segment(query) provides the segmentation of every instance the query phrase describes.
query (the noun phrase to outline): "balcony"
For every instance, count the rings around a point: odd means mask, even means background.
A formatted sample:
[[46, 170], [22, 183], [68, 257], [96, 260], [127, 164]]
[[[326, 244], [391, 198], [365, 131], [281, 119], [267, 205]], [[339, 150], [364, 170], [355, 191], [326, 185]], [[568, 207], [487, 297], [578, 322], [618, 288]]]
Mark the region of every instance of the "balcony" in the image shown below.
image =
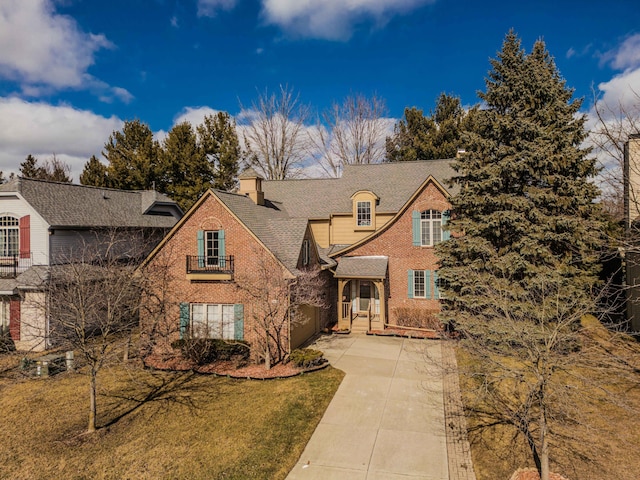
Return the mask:
[[32, 254], [28, 253], [27, 255], [23, 254], [19, 255], [0, 256], [0, 278], [15, 278], [33, 265]]
[[233, 280], [234, 266], [234, 256], [216, 257], [194, 256], [186, 256], [186, 271], [188, 279], [198, 281], [228, 281]]

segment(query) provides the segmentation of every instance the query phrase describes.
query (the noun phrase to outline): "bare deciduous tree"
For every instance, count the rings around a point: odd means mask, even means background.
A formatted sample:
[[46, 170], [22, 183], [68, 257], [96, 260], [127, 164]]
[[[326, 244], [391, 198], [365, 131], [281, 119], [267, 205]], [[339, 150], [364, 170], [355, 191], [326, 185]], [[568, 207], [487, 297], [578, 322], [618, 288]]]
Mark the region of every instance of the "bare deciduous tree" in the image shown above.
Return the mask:
[[266, 370], [284, 360], [289, 348], [290, 330], [309, 320], [305, 314], [305, 308], [328, 308], [324, 280], [318, 269], [303, 270], [295, 277], [287, 272], [265, 253], [256, 252], [257, 266], [250, 276], [236, 279], [237, 287], [250, 301], [251, 343], [252, 352], [260, 360], [264, 360]]
[[[632, 91], [633, 101], [611, 105], [600, 99], [594, 94], [594, 105], [593, 110], [596, 122], [589, 135], [589, 139], [593, 146], [600, 163], [602, 170], [600, 177], [602, 181], [602, 199], [604, 207], [617, 219], [622, 219], [624, 215], [624, 185], [628, 174], [640, 175], [640, 165], [630, 165], [632, 172], [625, 172], [624, 165], [624, 145], [632, 134], [640, 134], [640, 93]], [[640, 192], [631, 191], [629, 201], [640, 205]]]
[[565, 281], [559, 275], [552, 279], [547, 278], [531, 284], [527, 292], [521, 292], [530, 307], [521, 309], [513, 299], [512, 284], [507, 278], [504, 282], [477, 287], [491, 307], [467, 315], [464, 322], [456, 327], [460, 339], [457, 344], [470, 356], [454, 373], [465, 377], [465, 414], [470, 420], [469, 433], [471, 442], [481, 442], [485, 432], [501, 429], [498, 436], [511, 437], [514, 451], [527, 446], [542, 478], [549, 478], [550, 467], [557, 464], [558, 451], [575, 464], [590, 462], [592, 469], [603, 468], [589, 443], [576, 449], [576, 442], [565, 444], [565, 440], [595, 430], [588, 415], [606, 404], [631, 409], [621, 392], [634, 383], [640, 358], [638, 349], [630, 347], [622, 335], [606, 330], [591, 316], [593, 302], [585, 295], [567, 295]]
[[361, 94], [348, 95], [341, 104], [335, 103], [322, 115], [322, 122], [318, 121], [317, 129], [310, 135], [312, 144], [315, 148], [319, 163], [325, 173], [332, 177], [339, 177], [343, 166], [349, 164], [364, 164], [381, 163], [386, 157], [385, 140], [393, 126], [393, 122], [386, 118], [387, 112], [385, 101], [381, 98], [375, 95], [369, 98]]
[[134, 269], [139, 261], [138, 249], [141, 243], [133, 239], [130, 232], [114, 232], [96, 234], [96, 242], [84, 243], [81, 252], [74, 252], [68, 263], [50, 267], [46, 284], [45, 299], [49, 316], [49, 340], [54, 346], [74, 350], [86, 362], [89, 380], [89, 395], [90, 405], [87, 432], [96, 431], [98, 373], [109, 360], [120, 354], [130, 341], [131, 330], [137, 328], [141, 285]]
[[250, 163], [266, 180], [280, 180], [296, 176], [307, 154], [307, 138], [305, 124], [309, 117], [309, 108], [300, 102], [299, 95], [295, 93], [293, 89], [281, 85], [278, 93], [270, 93], [266, 90], [258, 94], [257, 100], [252, 103], [251, 109], [246, 109], [241, 106], [243, 113], [238, 128], [242, 132]]

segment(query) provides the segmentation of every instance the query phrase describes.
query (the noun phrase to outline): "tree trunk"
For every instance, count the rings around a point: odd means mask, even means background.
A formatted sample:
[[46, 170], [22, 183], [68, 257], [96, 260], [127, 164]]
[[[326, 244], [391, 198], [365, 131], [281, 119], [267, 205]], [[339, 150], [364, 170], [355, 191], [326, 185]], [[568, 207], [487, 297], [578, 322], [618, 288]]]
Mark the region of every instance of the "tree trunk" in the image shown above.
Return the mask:
[[96, 428], [96, 410], [97, 412], [96, 403], [96, 383], [97, 371], [93, 368], [91, 369], [90, 386], [90, 408], [88, 426], [87, 431], [90, 433], [95, 432]]
[[541, 480], [549, 480], [550, 476], [549, 465], [549, 450], [547, 436], [546, 410], [543, 402], [540, 413], [540, 452], [540, 459], [539, 472]]
[[124, 347], [123, 360], [124, 363], [128, 362], [129, 358], [131, 343], [131, 335], [127, 335], [127, 339]]

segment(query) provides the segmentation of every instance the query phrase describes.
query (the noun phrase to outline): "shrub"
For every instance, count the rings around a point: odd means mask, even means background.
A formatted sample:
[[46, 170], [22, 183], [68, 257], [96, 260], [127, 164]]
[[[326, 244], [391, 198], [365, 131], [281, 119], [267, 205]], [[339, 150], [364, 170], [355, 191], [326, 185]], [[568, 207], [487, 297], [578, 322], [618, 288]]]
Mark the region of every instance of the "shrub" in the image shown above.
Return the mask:
[[202, 365], [220, 360], [229, 360], [233, 359], [245, 361], [249, 358], [250, 352], [249, 344], [244, 341], [227, 341], [219, 339], [209, 339], [187, 338], [172, 342], [171, 346], [175, 349], [179, 349], [184, 357], [194, 362], [198, 365]]
[[310, 349], [297, 349], [292, 351], [289, 357], [289, 360], [294, 363], [295, 366], [304, 368], [308, 368], [324, 364], [328, 361], [323, 357], [323, 352], [318, 350]]
[[15, 351], [15, 345], [9, 333], [8, 329], [3, 331], [0, 327], [0, 353], [10, 352], [11, 351]]
[[440, 331], [443, 329], [442, 324], [438, 317], [439, 310], [427, 310], [418, 308], [402, 307], [396, 307], [394, 310], [396, 320], [396, 324], [399, 326], [430, 329]]

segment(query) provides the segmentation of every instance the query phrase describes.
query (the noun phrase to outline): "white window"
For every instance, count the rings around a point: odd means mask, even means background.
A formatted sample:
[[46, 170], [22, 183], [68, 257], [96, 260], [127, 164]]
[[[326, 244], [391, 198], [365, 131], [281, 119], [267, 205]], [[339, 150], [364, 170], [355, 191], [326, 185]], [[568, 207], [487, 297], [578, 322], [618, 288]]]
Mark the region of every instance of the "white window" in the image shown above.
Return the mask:
[[219, 264], [220, 250], [220, 246], [219, 231], [205, 231], [205, 249], [206, 265], [212, 266]]
[[15, 217], [4, 216], [0, 218], [0, 256], [17, 256], [19, 252], [19, 220]]
[[415, 270], [413, 273], [413, 296], [417, 298], [426, 298], [426, 288], [425, 275], [425, 271], [421, 270]]
[[357, 226], [362, 227], [371, 226], [371, 201], [357, 201]]
[[432, 246], [442, 241], [442, 212], [435, 210], [428, 210], [421, 212], [420, 218], [421, 236], [421, 245], [426, 246]]
[[234, 339], [234, 304], [191, 304], [191, 333], [194, 338], [211, 338], [226, 339], [230, 340]]

